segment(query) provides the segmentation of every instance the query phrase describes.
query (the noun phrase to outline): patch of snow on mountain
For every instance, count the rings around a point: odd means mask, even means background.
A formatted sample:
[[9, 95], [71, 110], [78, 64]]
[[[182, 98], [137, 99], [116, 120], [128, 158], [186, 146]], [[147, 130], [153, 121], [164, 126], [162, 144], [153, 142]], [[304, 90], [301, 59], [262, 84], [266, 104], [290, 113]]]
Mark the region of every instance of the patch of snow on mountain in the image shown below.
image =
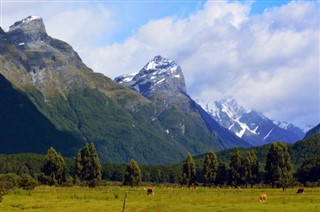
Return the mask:
[[239, 118], [238, 118], [234, 121], [237, 122], [241, 127], [243, 129], [238, 132], [236, 132], [236, 135], [241, 138], [242, 138], [242, 137], [246, 131], [248, 131], [254, 134], [259, 134], [255, 131], [258, 129], [258, 126], [253, 130], [250, 129], [247, 124], [240, 121], [239, 122]]
[[273, 130], [273, 127], [264, 138], [264, 140], [267, 139]]
[[5, 32], [9, 32], [20, 28], [23, 24], [26, 24], [34, 20], [41, 20], [43, 19], [39, 16], [30, 16], [22, 20], [17, 22], [11, 26], [7, 29], [6, 28]]
[[152, 60], [148, 62], [142, 70], [149, 71], [155, 71], [154, 75], [155, 74], [161, 74], [167, 72], [165, 71], [170, 71], [172, 75], [177, 70], [178, 66], [173, 60], [168, 59], [164, 58], [159, 55]]
[[280, 127], [280, 128], [287, 129], [289, 124], [288, 122], [282, 121], [277, 121], [273, 120], [273, 123]]
[[147, 70], [152, 70], [156, 68], [156, 63], [154, 61], [150, 61], [145, 68]]
[[211, 101], [207, 102], [199, 99], [195, 101], [206, 111], [210, 114], [213, 115], [215, 115], [215, 111], [216, 113], [218, 109], [217, 108], [214, 102], [215, 101]]
[[161, 83], [166, 79], [164, 78], [160, 79], [160, 80], [156, 82], [154, 86], [155, 86]]
[[121, 76], [121, 81], [119, 81], [119, 83], [128, 82], [132, 81], [132, 80], [135, 76], [137, 73], [137, 72], [133, 73], [124, 75]]
[[231, 117], [235, 119], [241, 117], [244, 113], [248, 113], [250, 111], [248, 111], [237, 103], [235, 99], [233, 97], [229, 96], [230, 97], [225, 98], [220, 101], [216, 102], [222, 105], [225, 110], [228, 110]]

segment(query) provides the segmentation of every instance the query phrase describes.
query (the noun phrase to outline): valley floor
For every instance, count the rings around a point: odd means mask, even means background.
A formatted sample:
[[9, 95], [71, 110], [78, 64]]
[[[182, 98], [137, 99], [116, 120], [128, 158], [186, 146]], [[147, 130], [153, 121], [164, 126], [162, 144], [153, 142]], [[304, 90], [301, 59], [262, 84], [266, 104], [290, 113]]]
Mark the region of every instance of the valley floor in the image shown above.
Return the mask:
[[[54, 187], [40, 186], [31, 191], [15, 190], [5, 196], [2, 203], [0, 203], [0, 211], [64, 211], [93, 211], [97, 212], [102, 211], [122, 211], [126, 191], [128, 191], [126, 203], [125, 211], [181, 211], [185, 212], [190, 211], [300, 211], [320, 211], [320, 188], [305, 188], [305, 194], [296, 194], [297, 188], [292, 188], [288, 189], [284, 192], [280, 189], [229, 189], [207, 188], [200, 187], [196, 189], [165, 187], [153, 187], [154, 195], [148, 195], [145, 187], [135, 187], [135, 188], [116, 186], [110, 186], [94, 188], [72, 187]], [[259, 195], [266, 192], [268, 199], [266, 203], [259, 203]]]

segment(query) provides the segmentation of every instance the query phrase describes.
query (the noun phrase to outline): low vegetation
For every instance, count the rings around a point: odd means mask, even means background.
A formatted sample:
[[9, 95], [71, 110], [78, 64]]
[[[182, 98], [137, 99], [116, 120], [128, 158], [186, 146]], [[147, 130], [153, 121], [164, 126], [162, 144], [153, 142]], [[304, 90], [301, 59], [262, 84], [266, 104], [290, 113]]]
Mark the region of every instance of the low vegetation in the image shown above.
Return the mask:
[[[185, 160], [180, 164], [164, 165], [141, 165], [141, 169], [135, 160], [131, 160], [127, 165], [106, 164], [101, 166], [94, 144], [87, 144], [79, 150], [76, 159], [64, 158], [53, 147], [49, 148], [46, 156], [32, 154], [10, 155], [4, 155], [0, 156], [0, 168], [1, 172], [0, 177], [0, 200], [9, 193], [17, 189], [31, 190], [38, 185], [60, 186], [71, 187], [75, 185], [87, 187], [97, 187], [105, 185], [111, 181], [118, 182], [118, 185], [128, 186], [132, 187], [142, 185], [172, 185], [186, 186], [190, 188], [197, 186], [242, 188], [254, 187], [273, 188], [281, 188], [284, 192], [287, 188], [300, 186], [315, 187], [320, 186], [319, 160], [319, 156], [312, 156], [303, 162], [298, 170], [293, 173], [290, 153], [286, 144], [279, 142], [268, 145], [269, 149], [265, 159], [266, 163], [262, 167], [258, 162], [258, 158], [254, 150], [249, 150], [244, 152], [237, 149], [233, 149], [228, 163], [221, 160], [211, 149], [205, 157], [201, 165], [195, 162], [192, 155], [188, 154]], [[319, 140], [319, 136], [313, 138]]]
[[[200, 187], [196, 189], [184, 187], [183, 188], [170, 186], [153, 187], [154, 195], [147, 195], [146, 187], [134, 187], [108, 186], [92, 188], [84, 187], [59, 187], [39, 186], [30, 192], [18, 189], [12, 190], [9, 194], [5, 196], [1, 206], [2, 211], [22, 211], [20, 210], [30, 211], [121, 211], [123, 206], [124, 199], [126, 191], [128, 191], [127, 195], [125, 211], [227, 211], [320, 211], [320, 188], [306, 188], [304, 194], [296, 194], [297, 188], [289, 188], [284, 192], [280, 189], [252, 188], [254, 189], [218, 188]], [[264, 203], [260, 203], [259, 196], [264, 193], [268, 194], [268, 200]]]

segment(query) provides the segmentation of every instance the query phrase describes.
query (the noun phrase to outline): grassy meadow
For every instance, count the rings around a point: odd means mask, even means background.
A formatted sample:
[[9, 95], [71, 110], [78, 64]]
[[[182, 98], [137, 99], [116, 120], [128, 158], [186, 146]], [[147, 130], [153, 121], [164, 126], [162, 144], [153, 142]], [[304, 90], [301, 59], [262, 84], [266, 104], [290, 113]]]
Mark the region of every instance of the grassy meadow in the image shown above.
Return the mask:
[[[224, 211], [307, 211], [320, 211], [320, 188], [305, 188], [305, 194], [296, 194], [296, 188], [287, 189], [284, 193], [281, 189], [230, 189], [206, 188], [200, 187], [196, 189], [164, 187], [154, 187], [155, 195], [147, 195], [144, 187], [136, 187], [132, 188], [128, 187], [110, 186], [94, 188], [76, 187], [57, 187], [39, 186], [31, 191], [26, 191], [18, 189], [12, 191], [4, 197], [3, 201], [0, 205], [0, 211], [77, 211], [122, 211], [123, 204], [126, 191], [128, 190], [125, 211]], [[266, 192], [268, 199], [266, 203], [259, 203], [259, 195]]]

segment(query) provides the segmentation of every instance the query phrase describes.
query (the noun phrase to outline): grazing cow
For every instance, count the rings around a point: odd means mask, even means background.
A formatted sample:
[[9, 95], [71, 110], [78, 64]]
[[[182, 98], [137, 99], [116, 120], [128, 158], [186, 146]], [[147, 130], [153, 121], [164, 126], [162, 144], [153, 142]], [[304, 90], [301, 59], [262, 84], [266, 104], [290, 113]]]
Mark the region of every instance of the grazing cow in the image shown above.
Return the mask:
[[267, 194], [261, 194], [260, 197], [260, 201], [261, 203], [266, 202], [267, 198]]
[[301, 194], [304, 194], [304, 189], [305, 188], [301, 187], [299, 189], [298, 187], [297, 194], [303, 193]]
[[153, 188], [147, 188], [147, 195], [153, 195], [154, 197], [154, 193]]

